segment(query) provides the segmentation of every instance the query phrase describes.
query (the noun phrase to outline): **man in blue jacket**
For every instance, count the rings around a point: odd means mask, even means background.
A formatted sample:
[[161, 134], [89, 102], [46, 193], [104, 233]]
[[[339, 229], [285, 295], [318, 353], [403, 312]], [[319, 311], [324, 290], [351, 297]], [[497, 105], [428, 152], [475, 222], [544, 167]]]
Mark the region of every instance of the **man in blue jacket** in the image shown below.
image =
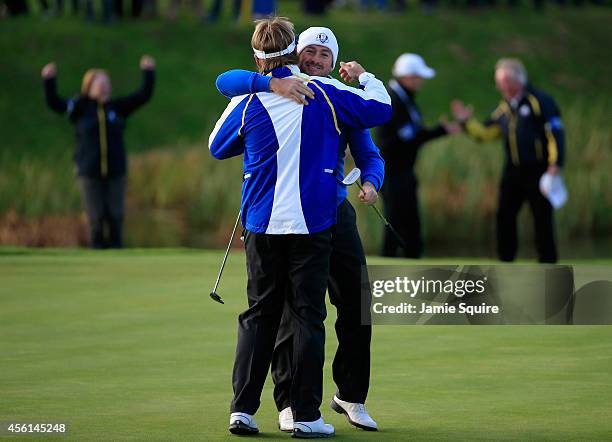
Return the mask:
[[[350, 423], [366, 430], [377, 430], [377, 423], [368, 415], [364, 405], [369, 390], [371, 325], [361, 323], [361, 282], [366, 263], [365, 256], [357, 228], [355, 210], [347, 199], [347, 188], [340, 182], [344, 172], [344, 159], [347, 143], [357, 166], [362, 172], [363, 191], [359, 194], [360, 200], [367, 204], [374, 204], [384, 178], [384, 162], [367, 129], [356, 129], [344, 126], [341, 133], [339, 158], [335, 171], [338, 177], [337, 223], [332, 234], [332, 248], [328, 286], [331, 302], [337, 309], [336, 332], [338, 340], [338, 347], [333, 363], [333, 377], [338, 389], [330, 405], [337, 411], [346, 414]], [[305, 104], [304, 97], [313, 97], [312, 90], [303, 82], [291, 79], [281, 79], [241, 70], [233, 70], [220, 75], [217, 80], [217, 86], [220, 92], [229, 98], [242, 94], [272, 91]], [[292, 431], [293, 419], [290, 406], [292, 338], [290, 309], [285, 309], [272, 360], [272, 376], [275, 385], [274, 398], [279, 412], [279, 428], [283, 431]], [[339, 50], [336, 38], [331, 29], [320, 27], [311, 27], [300, 34], [297, 47], [300, 70], [308, 75], [328, 77], [336, 64]]]
[[382, 83], [354, 62], [346, 65], [346, 75], [358, 78], [363, 90], [350, 88], [333, 79], [308, 77], [300, 73], [297, 62], [292, 24], [283, 19], [275, 18], [258, 22], [252, 40], [258, 70], [277, 78], [302, 77], [315, 94], [308, 107], [267, 92], [234, 97], [217, 123], [209, 140], [210, 152], [218, 159], [244, 154], [244, 179], [241, 212], [246, 233], [245, 242], [247, 261], [249, 308], [239, 316], [238, 342], [233, 375], [234, 398], [231, 406], [230, 431], [235, 434], [253, 434], [259, 431], [253, 417], [259, 406], [260, 396], [270, 364], [284, 305], [291, 311], [293, 357], [291, 361], [291, 377], [290, 404], [292, 412], [294, 437], [326, 437], [334, 434], [333, 426], [324, 423], [320, 413], [324, 351], [325, 292], [328, 278], [332, 236], [331, 228], [336, 222], [337, 196], [337, 178], [334, 171], [337, 165], [341, 125], [364, 128], [384, 123], [391, 114], [390, 99]]

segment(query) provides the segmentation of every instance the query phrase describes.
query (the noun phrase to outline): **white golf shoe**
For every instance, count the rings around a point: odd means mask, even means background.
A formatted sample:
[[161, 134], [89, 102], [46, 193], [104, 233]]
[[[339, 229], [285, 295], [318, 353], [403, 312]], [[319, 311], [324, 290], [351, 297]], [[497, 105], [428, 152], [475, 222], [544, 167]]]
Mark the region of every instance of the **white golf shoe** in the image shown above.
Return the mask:
[[290, 407], [283, 409], [279, 414], [279, 427], [280, 431], [287, 432], [292, 432], [293, 430], [294, 423], [292, 411]]
[[367, 431], [378, 431], [377, 423], [370, 417], [365, 408], [365, 404], [347, 402], [341, 400], [335, 395], [330, 404], [331, 408], [338, 413], [345, 414], [350, 424]]
[[334, 436], [335, 432], [333, 426], [325, 423], [321, 416], [318, 420], [307, 422], [294, 422], [292, 438], [310, 439], [315, 438], [325, 438]]
[[248, 435], [257, 434], [259, 431], [254, 416], [244, 413], [239, 412], [235, 412], [230, 415], [229, 431], [233, 434], [238, 435]]

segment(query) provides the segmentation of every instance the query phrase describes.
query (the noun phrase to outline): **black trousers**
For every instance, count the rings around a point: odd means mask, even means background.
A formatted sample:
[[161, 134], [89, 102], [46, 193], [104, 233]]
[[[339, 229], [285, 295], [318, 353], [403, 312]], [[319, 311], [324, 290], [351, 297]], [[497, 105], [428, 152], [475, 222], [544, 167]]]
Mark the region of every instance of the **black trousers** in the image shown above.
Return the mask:
[[[405, 242], [407, 248], [401, 252], [403, 256], [409, 258], [420, 258], [423, 252], [423, 244], [421, 236], [421, 228], [419, 215], [418, 194], [418, 184], [414, 171], [407, 171], [400, 173], [386, 174], [384, 183], [381, 190], [385, 205], [385, 216]], [[397, 257], [400, 246], [395, 237], [389, 229], [385, 229], [382, 256], [391, 257]]]
[[536, 166], [522, 166], [518, 167], [506, 166], [503, 173], [499, 194], [499, 202], [497, 214], [497, 235], [498, 253], [500, 261], [513, 261], [516, 256], [518, 246], [517, 231], [517, 215], [524, 201], [528, 202], [533, 215], [536, 247], [540, 262], [547, 263], [555, 263], [558, 259], [554, 236], [554, 230], [553, 209], [550, 203], [541, 193], [539, 187], [539, 179], [546, 170], [546, 164]]
[[126, 176], [102, 178], [79, 177], [79, 184], [81, 195], [81, 199], [87, 214], [90, 232], [90, 243], [92, 248], [121, 248], [123, 244], [122, 237], [122, 230], [124, 215], [124, 206], [126, 183]]
[[[363, 299], [361, 295], [362, 272], [366, 271], [365, 256], [357, 228], [355, 211], [349, 201], [345, 199], [337, 209], [337, 222], [332, 234], [332, 247], [328, 287], [331, 303], [337, 308], [337, 319], [335, 324], [338, 346], [332, 367], [334, 381], [338, 389], [337, 394], [340, 399], [350, 402], [365, 403], [369, 387], [370, 371], [370, 346], [372, 330], [370, 325], [361, 325], [361, 306], [363, 301], [369, 307], [371, 299]], [[293, 346], [293, 319], [291, 309], [287, 306], [284, 311], [278, 333], [272, 361], [272, 377], [275, 385], [274, 392], [274, 399], [279, 411], [290, 406], [292, 378], [291, 373]]]
[[324, 320], [326, 316], [325, 293], [329, 272], [329, 261], [331, 249], [331, 230], [306, 235], [272, 235], [247, 232], [245, 240], [248, 282], [247, 289], [249, 308], [238, 317], [238, 340], [233, 375], [234, 396], [230, 411], [254, 414], [260, 405], [260, 397], [270, 366], [279, 326], [285, 305], [291, 311], [293, 329], [290, 401], [295, 421], [314, 421], [320, 417], [319, 409], [322, 398], [325, 335]]

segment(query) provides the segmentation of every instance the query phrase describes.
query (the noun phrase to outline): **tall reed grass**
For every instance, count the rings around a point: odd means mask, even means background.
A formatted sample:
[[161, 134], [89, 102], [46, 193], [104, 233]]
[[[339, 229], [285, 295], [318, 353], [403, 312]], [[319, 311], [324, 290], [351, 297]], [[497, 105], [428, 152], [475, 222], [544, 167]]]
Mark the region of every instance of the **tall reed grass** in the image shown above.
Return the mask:
[[[239, 208], [242, 170], [241, 157], [224, 162], [212, 159], [204, 141], [199, 145], [168, 146], [131, 156], [127, 203], [130, 229], [137, 240], [127, 241], [133, 245], [171, 244], [217, 246], [224, 244]], [[493, 244], [498, 185], [503, 159], [501, 143], [479, 144], [462, 135], [442, 139], [424, 146], [416, 167], [420, 182], [421, 215], [426, 242], [430, 244], [444, 244], [451, 248], [469, 250], [473, 246], [481, 247]], [[577, 103], [564, 112], [567, 140], [567, 163], [563, 172], [570, 194], [568, 205], [556, 212], [558, 236], [563, 240], [612, 236], [612, 133], [604, 104], [595, 107]], [[66, 155], [52, 161], [48, 158], [24, 158], [10, 167], [0, 167], [0, 213], [11, 212], [25, 219], [34, 219], [58, 214], [80, 216], [80, 206], [71, 159]], [[352, 188], [351, 198], [358, 211], [359, 226], [367, 251], [377, 252], [382, 232], [382, 225], [372, 210], [357, 203], [355, 192]], [[532, 235], [532, 220], [526, 205], [520, 219], [520, 229], [526, 239]], [[140, 229], [150, 233], [139, 234]]]

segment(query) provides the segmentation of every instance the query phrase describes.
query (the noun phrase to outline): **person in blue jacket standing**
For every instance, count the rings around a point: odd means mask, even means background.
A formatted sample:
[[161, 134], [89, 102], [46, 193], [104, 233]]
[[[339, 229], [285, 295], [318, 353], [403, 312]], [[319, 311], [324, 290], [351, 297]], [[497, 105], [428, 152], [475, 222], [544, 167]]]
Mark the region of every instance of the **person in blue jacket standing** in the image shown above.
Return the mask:
[[300, 438], [324, 437], [334, 435], [334, 428], [323, 421], [319, 409], [322, 393], [324, 346], [325, 293], [328, 279], [332, 236], [331, 229], [336, 222], [337, 200], [337, 178], [335, 174], [342, 125], [364, 128], [382, 124], [391, 116], [390, 98], [382, 83], [355, 62], [344, 65], [346, 76], [358, 79], [363, 89], [350, 88], [333, 79], [308, 77], [298, 70], [293, 24], [284, 19], [275, 18], [259, 21], [251, 39], [259, 72], [268, 72], [275, 78], [301, 77], [314, 92], [314, 99], [305, 106], [278, 95], [265, 92], [234, 97], [217, 123], [209, 139], [211, 154], [220, 159], [244, 154], [244, 179], [241, 209], [247, 259], [249, 308], [239, 316], [238, 341], [233, 376], [234, 397], [231, 408], [230, 431], [235, 434], [253, 434], [259, 431], [254, 418], [270, 364], [285, 303], [291, 311], [292, 345], [290, 404], [293, 418], [293, 436]]
[[[358, 198], [366, 204], [374, 204], [384, 178], [384, 162], [367, 129], [359, 129], [343, 126], [340, 139], [339, 156], [335, 171], [338, 177], [337, 222], [332, 234], [332, 248], [328, 286], [331, 303], [337, 308], [336, 332], [338, 340], [338, 347], [333, 363], [333, 377], [338, 389], [330, 404], [334, 409], [347, 415], [350, 423], [366, 430], [377, 430], [377, 424], [369, 415], [364, 406], [369, 388], [370, 362], [371, 324], [362, 324], [361, 317], [362, 274], [365, 270], [366, 260], [356, 223], [356, 213], [347, 198], [347, 189], [341, 182], [344, 171], [345, 151], [347, 144], [358, 168], [362, 171], [362, 188]], [[303, 99], [314, 97], [313, 91], [300, 80], [275, 78], [244, 70], [232, 70], [220, 75], [217, 80], [217, 87], [221, 93], [229, 98], [244, 94], [273, 91], [301, 103], [308, 103]], [[279, 413], [279, 428], [283, 431], [291, 431], [293, 427], [293, 418], [290, 405], [292, 341], [291, 310], [287, 308], [284, 313], [277, 339], [272, 361], [272, 377], [275, 385], [274, 397]], [[300, 70], [309, 75], [328, 77], [336, 65], [339, 49], [336, 37], [330, 29], [322, 27], [311, 27], [300, 34], [297, 47]]]

